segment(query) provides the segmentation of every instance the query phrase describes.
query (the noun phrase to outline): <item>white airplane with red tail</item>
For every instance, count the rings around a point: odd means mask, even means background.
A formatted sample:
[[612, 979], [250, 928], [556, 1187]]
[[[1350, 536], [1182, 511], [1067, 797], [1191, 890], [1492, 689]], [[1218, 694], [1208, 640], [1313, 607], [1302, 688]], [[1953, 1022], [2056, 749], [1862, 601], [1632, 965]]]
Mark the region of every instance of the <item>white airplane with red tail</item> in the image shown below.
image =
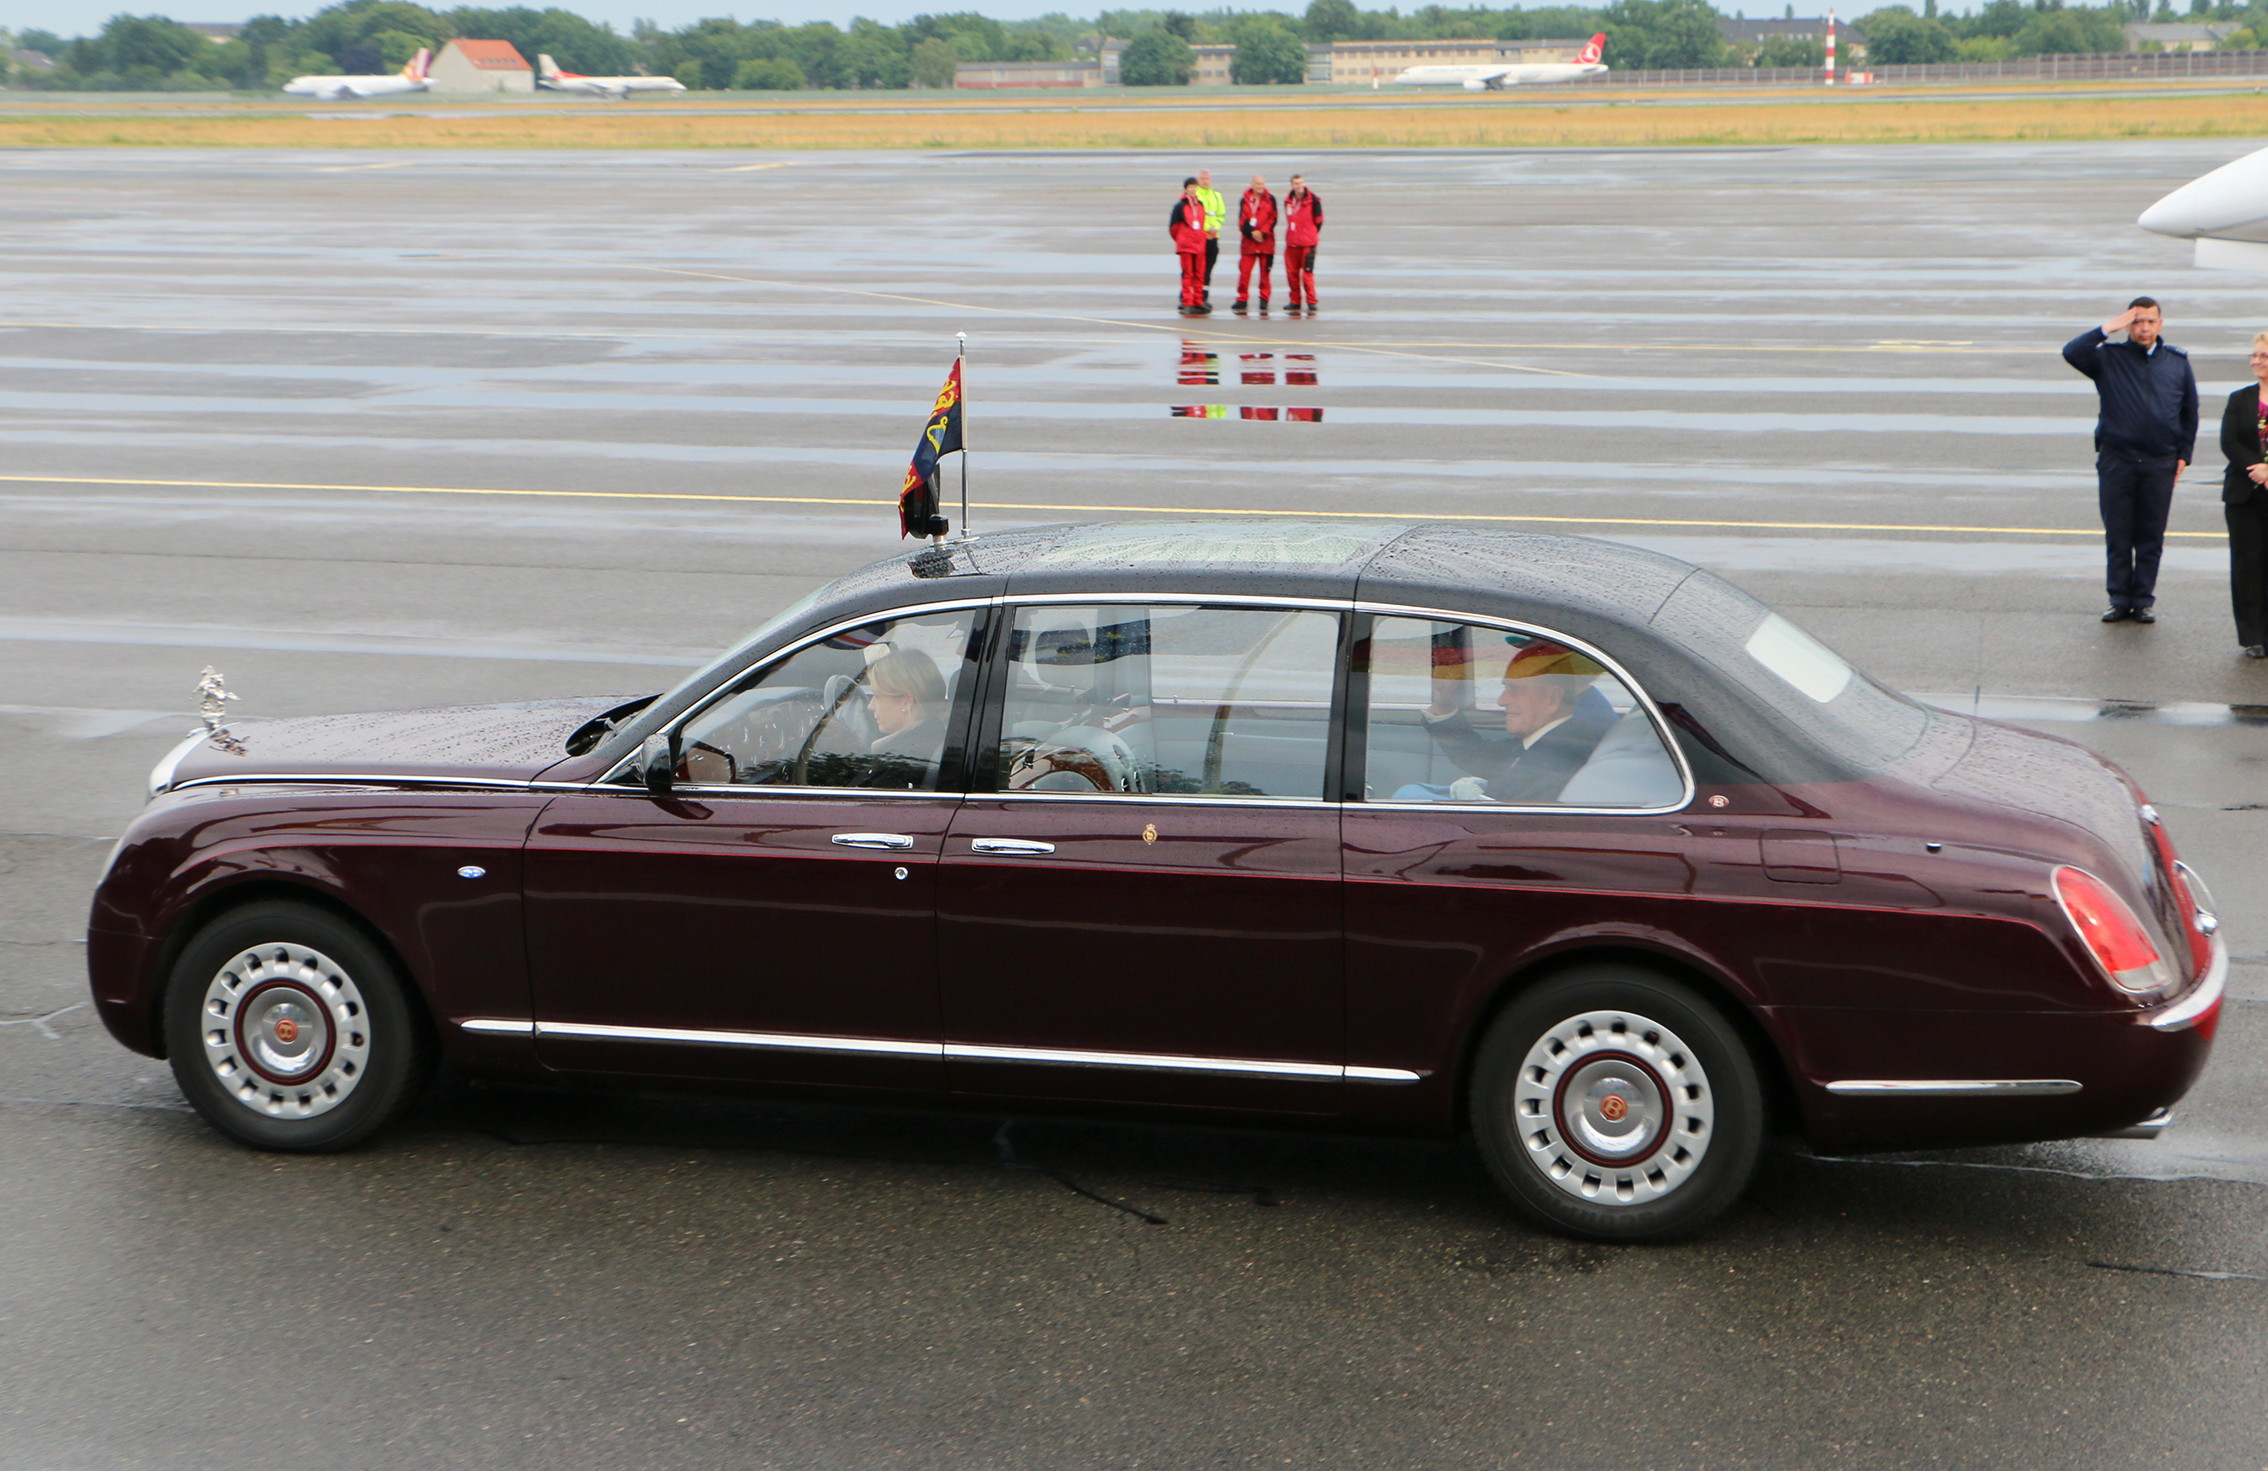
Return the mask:
[[673, 77], [635, 76], [596, 77], [562, 71], [548, 54], [539, 54], [537, 80], [541, 87], [551, 90], [603, 96], [619, 99], [632, 92], [683, 92], [688, 89]]
[[427, 72], [432, 52], [421, 48], [397, 75], [322, 76], [301, 76], [290, 81], [281, 90], [287, 94], [313, 97], [331, 101], [426, 91], [428, 86]]
[[1606, 38], [1603, 32], [1592, 36], [1573, 62], [1420, 65], [1405, 69], [1393, 79], [1396, 84], [1417, 85], [1460, 85], [1467, 91], [1500, 90], [1507, 86], [1563, 82], [1606, 72], [1608, 68], [1601, 59]]

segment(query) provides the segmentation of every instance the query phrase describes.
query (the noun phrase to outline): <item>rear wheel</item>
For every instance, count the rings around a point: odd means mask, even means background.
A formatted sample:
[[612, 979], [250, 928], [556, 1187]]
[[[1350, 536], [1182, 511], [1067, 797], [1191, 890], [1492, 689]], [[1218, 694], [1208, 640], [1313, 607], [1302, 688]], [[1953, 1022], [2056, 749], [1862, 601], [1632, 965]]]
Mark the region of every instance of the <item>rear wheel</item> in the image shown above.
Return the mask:
[[1754, 1174], [1763, 1132], [1762, 1093], [1754, 1063], [1734, 1027], [1694, 989], [1631, 965], [1595, 965], [1562, 973], [1517, 999], [1493, 1024], [1482, 1041], [1472, 1086], [1471, 1109], [1477, 1142], [1494, 1177], [1523, 1213], [1552, 1230], [1592, 1239], [1630, 1242], [1666, 1239], [1693, 1232], [1733, 1204]]
[[431, 1052], [397, 971], [359, 929], [323, 910], [289, 902], [262, 902], [229, 912], [208, 925], [185, 947], [170, 976], [166, 1008], [168, 1055], [182, 1092], [210, 1124], [241, 1142], [270, 1151], [314, 1152], [343, 1150], [368, 1137], [413, 1102], [430, 1073]]

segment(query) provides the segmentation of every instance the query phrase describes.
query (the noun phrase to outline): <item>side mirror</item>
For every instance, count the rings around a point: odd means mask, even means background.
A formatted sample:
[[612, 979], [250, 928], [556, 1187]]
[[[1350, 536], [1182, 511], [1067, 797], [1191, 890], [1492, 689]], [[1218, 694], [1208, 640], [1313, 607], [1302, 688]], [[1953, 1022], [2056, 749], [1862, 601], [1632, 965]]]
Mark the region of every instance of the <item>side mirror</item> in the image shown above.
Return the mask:
[[658, 797], [667, 795], [672, 788], [676, 758], [676, 744], [673, 736], [665, 732], [648, 737], [640, 749], [638, 764], [643, 781], [650, 793]]

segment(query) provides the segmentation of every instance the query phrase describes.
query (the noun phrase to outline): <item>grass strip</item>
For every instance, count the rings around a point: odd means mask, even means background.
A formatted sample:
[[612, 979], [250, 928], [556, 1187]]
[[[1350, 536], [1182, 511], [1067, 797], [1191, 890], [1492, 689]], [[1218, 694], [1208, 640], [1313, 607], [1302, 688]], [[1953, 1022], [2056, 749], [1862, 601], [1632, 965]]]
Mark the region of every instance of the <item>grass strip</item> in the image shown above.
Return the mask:
[[215, 113], [165, 116], [128, 111], [0, 115], [0, 148], [129, 147], [608, 150], [1052, 149], [1609, 147], [2044, 141], [2255, 136], [2268, 132], [2268, 95], [1994, 98], [1858, 95], [1827, 102], [1806, 91], [1778, 101], [1665, 103], [1658, 100], [1484, 109], [1370, 105], [1303, 109], [1131, 110], [1004, 112], [997, 107], [904, 114], [852, 114], [822, 111], [741, 115], [672, 113], [664, 103], [623, 105], [584, 115], [439, 116], [386, 112], [381, 104], [362, 114]]

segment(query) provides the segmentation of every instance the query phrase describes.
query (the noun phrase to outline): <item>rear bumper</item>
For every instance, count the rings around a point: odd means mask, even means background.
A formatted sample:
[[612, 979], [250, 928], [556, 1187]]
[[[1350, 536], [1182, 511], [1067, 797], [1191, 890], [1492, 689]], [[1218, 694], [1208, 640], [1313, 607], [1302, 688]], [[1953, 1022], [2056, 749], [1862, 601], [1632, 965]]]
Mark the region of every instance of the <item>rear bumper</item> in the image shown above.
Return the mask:
[[2203, 979], [2182, 998], [2159, 1010], [2145, 1014], [2147, 1024], [2156, 1030], [2169, 1032], [2196, 1029], [2209, 1039], [2215, 1030], [2228, 979], [2229, 957], [2226, 942], [2217, 933], [2210, 938], [2212, 957]]

